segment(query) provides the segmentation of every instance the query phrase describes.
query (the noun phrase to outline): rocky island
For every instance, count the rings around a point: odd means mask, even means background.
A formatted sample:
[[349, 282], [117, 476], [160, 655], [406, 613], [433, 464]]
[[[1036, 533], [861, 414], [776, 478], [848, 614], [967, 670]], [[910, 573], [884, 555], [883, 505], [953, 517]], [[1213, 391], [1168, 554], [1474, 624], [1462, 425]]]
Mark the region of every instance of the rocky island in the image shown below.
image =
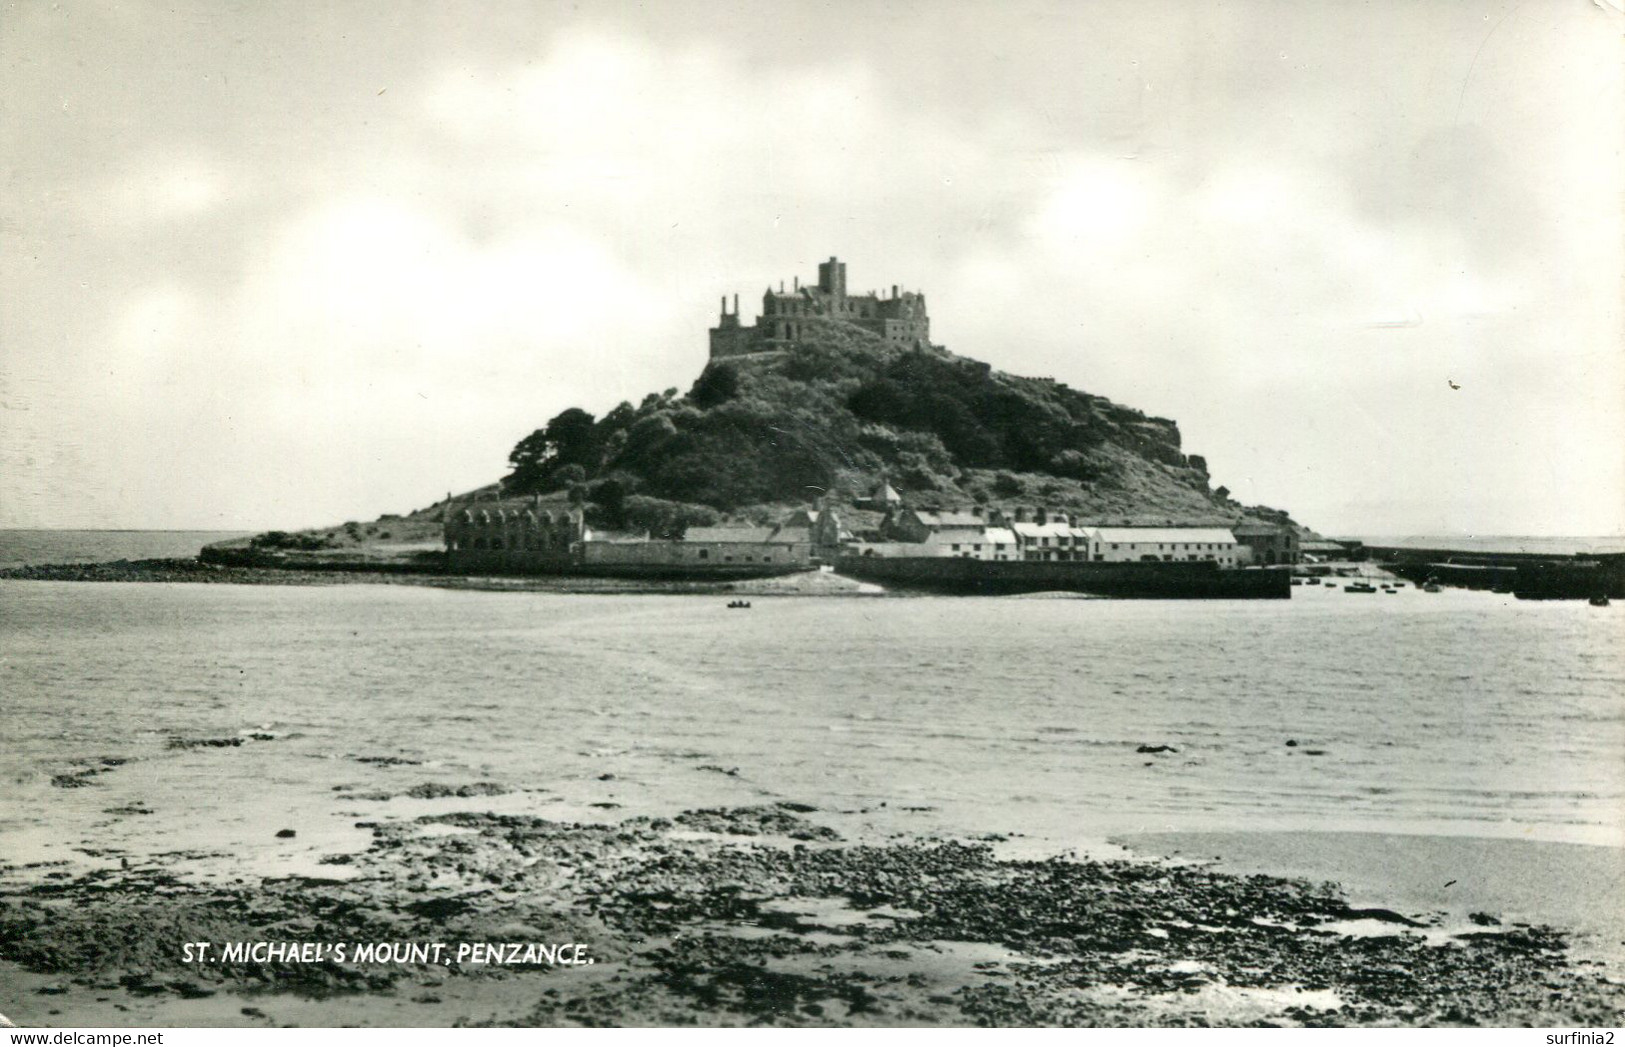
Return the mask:
[[[1185, 451], [1177, 424], [1048, 379], [1014, 376], [931, 342], [925, 294], [893, 288], [890, 295], [847, 293], [845, 264], [834, 258], [819, 265], [819, 280], [764, 292], [761, 316], [748, 327], [741, 322], [737, 295], [710, 333], [709, 362], [686, 394], [674, 388], [622, 403], [601, 417], [571, 407], [516, 443], [501, 480], [406, 514], [291, 533], [276, 531], [208, 547], [200, 558], [207, 565], [383, 575], [556, 575], [706, 582], [782, 575], [851, 557], [951, 556], [982, 561], [1207, 562], [1219, 567], [1294, 563], [1302, 538], [1315, 536], [1278, 509], [1240, 505], [1210, 479], [1205, 459]], [[1201, 596], [1203, 587], [1162, 584], [1137, 587]]]

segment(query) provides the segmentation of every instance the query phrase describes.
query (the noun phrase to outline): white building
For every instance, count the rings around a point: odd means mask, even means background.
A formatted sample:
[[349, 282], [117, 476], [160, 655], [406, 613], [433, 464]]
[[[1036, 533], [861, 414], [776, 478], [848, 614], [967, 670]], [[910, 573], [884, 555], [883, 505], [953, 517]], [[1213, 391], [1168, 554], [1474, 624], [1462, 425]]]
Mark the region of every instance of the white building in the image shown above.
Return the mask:
[[972, 527], [949, 527], [932, 531], [922, 544], [935, 550], [923, 555], [939, 555], [993, 561], [1015, 560], [1020, 558], [1017, 536], [1008, 528], [989, 526]]
[[1235, 567], [1238, 562], [1238, 543], [1231, 531], [1224, 528], [1114, 528], [1090, 528], [1090, 559], [1096, 562], [1182, 561], [1214, 560], [1224, 567]]
[[1021, 548], [1021, 559], [1033, 561], [1089, 560], [1090, 533], [1087, 529], [1072, 526], [1064, 515], [1057, 515], [1044, 522], [1018, 521], [1010, 525]]

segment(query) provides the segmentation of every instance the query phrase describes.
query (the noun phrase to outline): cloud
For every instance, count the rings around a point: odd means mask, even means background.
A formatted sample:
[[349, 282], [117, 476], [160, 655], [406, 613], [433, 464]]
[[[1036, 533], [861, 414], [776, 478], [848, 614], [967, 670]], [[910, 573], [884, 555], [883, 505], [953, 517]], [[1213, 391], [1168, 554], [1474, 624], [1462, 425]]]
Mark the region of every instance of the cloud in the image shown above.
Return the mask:
[[[1258, 2], [1212, 11], [1157, 4], [1028, 7], [1002, 18], [965, 5], [937, 17], [909, 4], [875, 13], [878, 35], [832, 33], [822, 6], [740, 18], [627, 9], [610, 15], [378, 20], [325, 11], [303, 26], [243, 14], [226, 64], [213, 37], [167, 22], [161, 9], [102, 29], [125, 45], [86, 72], [71, 114], [6, 132], [20, 159], [7, 215], [22, 249], [0, 256], [0, 314], [13, 384], [51, 385], [53, 410], [0, 421], [13, 444], [110, 447], [82, 458], [92, 481], [71, 503], [75, 523], [294, 525], [402, 508], [495, 476], [515, 440], [573, 403], [598, 411], [697, 375], [718, 294], [754, 294], [840, 253], [858, 290], [900, 283], [929, 293], [937, 338], [1007, 370], [1046, 374], [1180, 420], [1191, 448], [1244, 498], [1288, 504], [1314, 523], [1346, 529], [1372, 512], [1362, 491], [1380, 483], [1412, 515], [1430, 499], [1474, 504], [1490, 488], [1508, 521], [1566, 497], [1587, 528], [1619, 527], [1620, 466], [1564, 446], [1604, 446], [1625, 408], [1596, 391], [1620, 387], [1617, 222], [1596, 221], [1601, 199], [1618, 199], [1617, 104], [1571, 105], [1575, 77], [1604, 87], [1620, 78], [1587, 26], [1511, 16], [1490, 37], [1480, 9], [1387, 7], [1385, 18]], [[1598, 492], [1575, 499], [1575, 461], [1585, 462]], [[1447, 474], [1404, 464], [1406, 457], [1451, 463]], [[30, 38], [15, 53], [67, 53]], [[47, 494], [30, 520], [58, 523]], [[136, 39], [174, 37], [169, 52]]]

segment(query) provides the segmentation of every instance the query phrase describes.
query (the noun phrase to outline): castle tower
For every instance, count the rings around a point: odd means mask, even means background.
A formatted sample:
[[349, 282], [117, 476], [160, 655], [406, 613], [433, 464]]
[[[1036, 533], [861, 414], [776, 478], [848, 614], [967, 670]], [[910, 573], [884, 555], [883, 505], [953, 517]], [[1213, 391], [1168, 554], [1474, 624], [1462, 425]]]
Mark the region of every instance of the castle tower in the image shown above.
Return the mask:
[[838, 261], [834, 255], [826, 262], [818, 265], [819, 281], [819, 290], [839, 300], [846, 298], [846, 264]]

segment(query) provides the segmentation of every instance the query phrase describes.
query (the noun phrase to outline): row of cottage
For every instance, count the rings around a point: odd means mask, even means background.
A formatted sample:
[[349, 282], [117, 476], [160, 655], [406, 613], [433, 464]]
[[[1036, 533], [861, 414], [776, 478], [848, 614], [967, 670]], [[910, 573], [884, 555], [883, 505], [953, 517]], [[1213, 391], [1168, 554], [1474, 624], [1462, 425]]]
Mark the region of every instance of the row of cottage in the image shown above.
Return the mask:
[[1297, 563], [1300, 556], [1298, 537], [1291, 527], [1269, 524], [1240, 524], [1230, 527], [1115, 527], [1084, 524], [1063, 511], [974, 507], [962, 510], [891, 508], [877, 530], [857, 537], [844, 528], [834, 509], [798, 510], [776, 526], [691, 527], [678, 540], [658, 539], [646, 533], [609, 532], [588, 527], [579, 507], [548, 507], [538, 500], [502, 500], [447, 506], [444, 533], [449, 565], [455, 570], [529, 570], [573, 564], [595, 567], [794, 569], [846, 555], [894, 557], [957, 557], [993, 561], [1061, 561], [1118, 562], [1211, 560], [1224, 567]]
[[1291, 527], [1271, 524], [1240, 524], [1230, 527], [1115, 527], [1082, 523], [1069, 513], [1040, 508], [1008, 510], [978, 507], [962, 510], [896, 509], [888, 513], [880, 528], [883, 541], [851, 543], [846, 552], [866, 556], [939, 556], [990, 560], [1120, 562], [1213, 560], [1222, 566], [1296, 563], [1299, 557], [1297, 534]]

